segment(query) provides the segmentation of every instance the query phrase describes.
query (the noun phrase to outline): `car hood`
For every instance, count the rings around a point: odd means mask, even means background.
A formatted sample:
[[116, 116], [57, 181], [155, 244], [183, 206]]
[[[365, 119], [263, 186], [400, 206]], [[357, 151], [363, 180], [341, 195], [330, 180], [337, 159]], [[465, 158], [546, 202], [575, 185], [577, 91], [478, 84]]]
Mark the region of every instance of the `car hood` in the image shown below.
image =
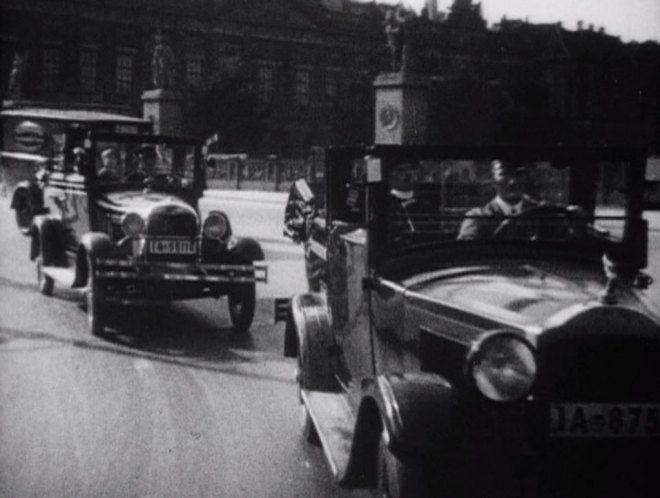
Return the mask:
[[605, 286], [605, 278], [600, 274], [575, 268], [559, 270], [528, 265], [518, 265], [504, 266], [499, 265], [456, 269], [417, 276], [402, 282], [410, 297], [442, 304], [489, 319], [519, 327], [544, 326], [553, 318], [570, 308], [584, 308], [598, 303]]
[[138, 191], [126, 191], [107, 193], [102, 196], [98, 202], [99, 206], [109, 211], [114, 214], [122, 214], [130, 212], [134, 212], [139, 214], [146, 219], [157, 208], [166, 208], [170, 211], [195, 213], [193, 208], [177, 196], [160, 192], [145, 190]]

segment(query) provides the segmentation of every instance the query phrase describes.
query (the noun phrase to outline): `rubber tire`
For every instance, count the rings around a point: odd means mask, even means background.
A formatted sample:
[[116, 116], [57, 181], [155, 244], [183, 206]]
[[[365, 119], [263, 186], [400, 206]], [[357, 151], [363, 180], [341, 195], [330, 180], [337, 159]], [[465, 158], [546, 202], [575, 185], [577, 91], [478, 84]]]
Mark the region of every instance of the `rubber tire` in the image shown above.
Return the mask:
[[15, 217], [18, 228], [20, 232], [24, 235], [30, 235], [32, 223], [34, 215], [30, 206], [30, 202], [25, 196], [21, 196], [21, 198], [17, 201], [17, 205], [15, 209]]
[[37, 270], [37, 280], [38, 286], [40, 293], [46, 296], [52, 296], [54, 287], [54, 282], [53, 278], [43, 273], [42, 269], [43, 265], [43, 261], [41, 257], [38, 257], [36, 262], [37, 264], [36, 268]]
[[410, 465], [406, 464], [397, 458], [387, 447], [384, 436], [381, 436], [378, 449], [377, 476], [377, 482], [378, 496], [390, 498], [415, 498], [429, 495], [424, 488], [421, 472]]
[[104, 302], [103, 297], [98, 285], [95, 280], [94, 275], [94, 269], [93, 264], [88, 257], [88, 287], [85, 294], [88, 328], [89, 332], [95, 336], [99, 336], [104, 333], [107, 319], [107, 306]]
[[256, 306], [256, 285], [253, 283], [237, 284], [236, 283], [228, 295], [228, 304], [229, 312], [234, 332], [242, 335], [248, 333], [254, 317]]

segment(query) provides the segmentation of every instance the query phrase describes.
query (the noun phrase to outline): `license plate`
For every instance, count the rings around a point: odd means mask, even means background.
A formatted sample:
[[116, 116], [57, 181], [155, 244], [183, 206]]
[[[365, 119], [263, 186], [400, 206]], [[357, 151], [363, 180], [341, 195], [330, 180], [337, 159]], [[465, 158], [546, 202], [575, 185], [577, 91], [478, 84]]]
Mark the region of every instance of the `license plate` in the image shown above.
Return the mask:
[[148, 243], [149, 253], [156, 255], [193, 255], [197, 253], [197, 246], [196, 241], [192, 240], [150, 240]]
[[660, 404], [585, 404], [555, 403], [550, 405], [550, 437], [565, 438], [637, 438], [660, 437]]

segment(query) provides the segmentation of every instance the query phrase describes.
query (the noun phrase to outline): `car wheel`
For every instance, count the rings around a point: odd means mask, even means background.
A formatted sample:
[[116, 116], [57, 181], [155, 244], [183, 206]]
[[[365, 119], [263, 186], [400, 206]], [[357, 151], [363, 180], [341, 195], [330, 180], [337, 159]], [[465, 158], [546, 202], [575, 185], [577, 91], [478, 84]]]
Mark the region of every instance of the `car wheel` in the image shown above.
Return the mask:
[[104, 333], [107, 317], [107, 306], [103, 299], [102, 292], [94, 275], [94, 270], [93, 263], [88, 258], [88, 287], [85, 294], [87, 312], [88, 328], [91, 334], [97, 336]]
[[414, 466], [407, 464], [398, 459], [388, 448], [384, 437], [381, 435], [378, 451], [378, 463], [377, 472], [378, 496], [390, 498], [407, 498], [423, 496], [427, 496], [423, 483], [421, 473]]
[[228, 302], [230, 317], [234, 331], [240, 334], [248, 333], [254, 317], [256, 302], [256, 287], [254, 283], [247, 283], [245, 284], [236, 284], [228, 295]]
[[43, 261], [40, 256], [37, 260], [37, 274], [38, 286], [40, 293], [46, 296], [51, 296], [53, 292], [54, 286], [54, 282], [53, 278], [47, 275], [43, 271]]
[[27, 198], [24, 197], [19, 200], [15, 209], [15, 214], [16, 222], [20, 232], [24, 235], [29, 235], [33, 219], [33, 213], [31, 208], [30, 203]]

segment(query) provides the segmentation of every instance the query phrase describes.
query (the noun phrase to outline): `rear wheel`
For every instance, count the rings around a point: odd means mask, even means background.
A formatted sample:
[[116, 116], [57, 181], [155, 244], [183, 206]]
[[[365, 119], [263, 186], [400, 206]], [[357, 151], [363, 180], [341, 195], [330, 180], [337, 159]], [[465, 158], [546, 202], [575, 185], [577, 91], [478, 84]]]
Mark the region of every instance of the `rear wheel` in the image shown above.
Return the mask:
[[244, 334], [248, 332], [254, 318], [256, 303], [256, 287], [255, 283], [247, 283], [243, 284], [235, 284], [233, 288], [228, 295], [228, 304], [231, 321], [234, 331], [240, 334]]
[[15, 209], [15, 214], [16, 222], [20, 232], [24, 235], [29, 235], [34, 215], [29, 201], [25, 196], [22, 196], [17, 202]]
[[39, 290], [43, 295], [47, 296], [51, 296], [53, 292], [54, 286], [54, 280], [43, 272], [43, 261], [40, 256], [37, 260], [37, 274], [38, 286]]

